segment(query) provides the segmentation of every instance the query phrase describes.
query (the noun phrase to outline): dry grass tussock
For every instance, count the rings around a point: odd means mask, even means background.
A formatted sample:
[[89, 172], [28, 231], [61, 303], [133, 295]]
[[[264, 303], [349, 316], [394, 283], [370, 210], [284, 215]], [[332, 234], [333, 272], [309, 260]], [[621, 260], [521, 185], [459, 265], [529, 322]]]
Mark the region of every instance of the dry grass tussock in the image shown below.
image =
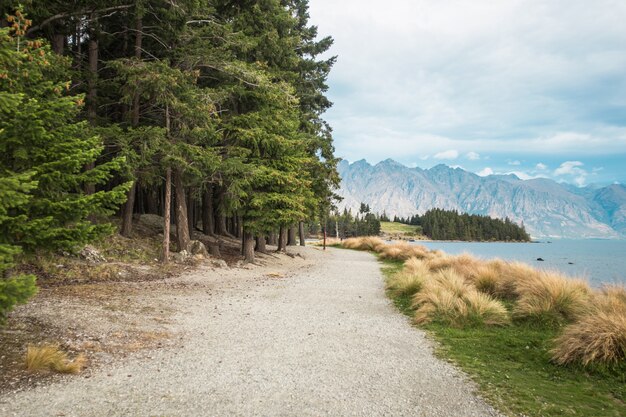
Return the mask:
[[550, 323], [571, 322], [588, 312], [591, 306], [591, 290], [588, 284], [583, 280], [570, 278], [558, 272], [542, 271], [536, 271], [534, 274], [516, 282], [516, 292], [519, 296], [514, 309], [514, 316], [520, 318], [529, 318]]
[[431, 322], [437, 322], [460, 327], [482, 325], [504, 325], [510, 321], [508, 313], [504, 305], [489, 295], [480, 292], [472, 285], [467, 283], [464, 277], [451, 269], [444, 269], [430, 275], [424, 282], [422, 290], [414, 295], [413, 306], [416, 310], [414, 318], [415, 323], [420, 324]]
[[575, 323], [568, 326], [560, 337], [556, 339], [555, 347], [551, 351], [553, 360], [560, 364], [581, 363], [586, 366], [596, 362], [607, 365], [617, 365], [626, 361], [626, 289], [622, 287], [607, 287], [600, 293], [595, 295], [593, 299], [593, 307], [588, 313]]
[[384, 244], [377, 251], [382, 259], [386, 259], [406, 261], [411, 258], [423, 259], [433, 256], [432, 252], [425, 247], [420, 245], [416, 245], [405, 242], [399, 242], [391, 244]]
[[345, 240], [341, 243], [343, 247], [348, 249], [365, 250], [379, 252], [385, 245], [384, 241], [380, 238], [369, 236], [362, 237], [350, 238]]
[[411, 296], [418, 292], [422, 289], [423, 284], [430, 274], [429, 270], [424, 262], [416, 258], [411, 258], [405, 262], [403, 270], [388, 278], [386, 288], [393, 296]]
[[68, 373], [75, 374], [80, 372], [86, 364], [86, 359], [84, 355], [80, 354], [72, 360], [69, 360], [66, 353], [60, 350], [59, 345], [48, 344], [40, 346], [29, 346], [26, 353], [25, 360], [26, 369], [33, 372], [48, 371], [52, 371], [60, 373]]

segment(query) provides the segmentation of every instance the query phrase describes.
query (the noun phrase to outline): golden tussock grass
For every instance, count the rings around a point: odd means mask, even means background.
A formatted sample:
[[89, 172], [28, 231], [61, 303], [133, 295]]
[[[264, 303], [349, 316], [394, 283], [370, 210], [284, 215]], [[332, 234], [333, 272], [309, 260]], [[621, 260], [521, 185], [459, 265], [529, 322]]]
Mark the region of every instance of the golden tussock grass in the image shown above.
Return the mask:
[[86, 359], [84, 355], [80, 354], [72, 360], [69, 360], [66, 353], [60, 350], [59, 345], [48, 344], [40, 346], [28, 346], [25, 358], [26, 369], [32, 372], [48, 371], [52, 371], [60, 373], [78, 373], [82, 370], [86, 363]]
[[430, 272], [424, 262], [415, 258], [411, 258], [405, 262], [404, 269], [388, 278], [386, 286], [387, 290], [394, 296], [411, 296], [420, 291], [425, 280], [429, 277]]
[[385, 244], [383, 240], [377, 237], [368, 236], [364, 237], [349, 238], [345, 240], [341, 243], [343, 247], [348, 249], [365, 250], [378, 252]]
[[555, 340], [555, 347], [551, 350], [552, 358], [558, 364], [580, 363], [587, 366], [593, 363], [599, 363], [607, 365], [616, 365], [626, 361], [626, 289], [622, 287], [607, 287], [600, 293], [595, 295], [593, 299], [593, 308], [577, 322], [566, 327], [562, 335]]
[[416, 258], [421, 259], [430, 257], [431, 252], [425, 247], [420, 245], [416, 245], [405, 242], [399, 242], [392, 244], [383, 244], [383, 246], [379, 247], [377, 251], [382, 259], [388, 259], [405, 261], [411, 258]]
[[572, 279], [558, 272], [542, 271], [536, 271], [534, 274], [516, 282], [516, 293], [520, 295], [514, 308], [514, 316], [518, 318], [530, 318], [545, 322], [559, 323], [564, 321], [570, 323], [589, 311], [592, 292], [585, 280], [577, 279]]
[[459, 274], [451, 269], [445, 269], [432, 274], [424, 281], [422, 290], [413, 297], [413, 308], [416, 309], [414, 320], [416, 324], [424, 324], [432, 321], [460, 327], [482, 325], [503, 325], [510, 321], [508, 313], [504, 305], [490, 295], [479, 292]]

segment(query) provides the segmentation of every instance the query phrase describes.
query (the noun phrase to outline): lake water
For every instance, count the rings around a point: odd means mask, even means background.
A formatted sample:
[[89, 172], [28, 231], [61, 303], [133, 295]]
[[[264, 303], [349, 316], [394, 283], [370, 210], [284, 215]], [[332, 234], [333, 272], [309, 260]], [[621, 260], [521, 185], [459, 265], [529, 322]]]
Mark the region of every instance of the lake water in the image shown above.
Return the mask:
[[[586, 278], [592, 286], [599, 287], [604, 283], [626, 285], [626, 241], [608, 240], [555, 240], [550, 243], [545, 242], [537, 243], [516, 243], [456, 242], [424, 241], [415, 242], [431, 249], [438, 249], [450, 254], [459, 254], [465, 252], [484, 259], [498, 258], [514, 261], [520, 261], [541, 269], [558, 270], [570, 276]], [[536, 261], [541, 257], [544, 261]]]

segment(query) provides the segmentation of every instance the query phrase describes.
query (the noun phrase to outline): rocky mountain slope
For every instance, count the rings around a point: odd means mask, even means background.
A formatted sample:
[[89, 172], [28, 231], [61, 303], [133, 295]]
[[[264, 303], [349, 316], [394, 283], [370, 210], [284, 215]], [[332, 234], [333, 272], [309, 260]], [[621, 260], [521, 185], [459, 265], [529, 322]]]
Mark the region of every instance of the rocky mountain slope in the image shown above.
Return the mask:
[[522, 180], [514, 175], [494, 175], [482, 177], [462, 169], [439, 165], [429, 169], [409, 168], [395, 161], [389, 159], [372, 166], [364, 160], [350, 164], [343, 160], [338, 167], [342, 180], [339, 194], [345, 199], [339, 203], [339, 209], [350, 208], [354, 213], [362, 202], [369, 204], [374, 212], [406, 217], [417, 213], [421, 214], [431, 208], [455, 209], [464, 212], [502, 218], [508, 217], [517, 222], [522, 222], [533, 237], [591, 238], [626, 238], [626, 186], [614, 185], [602, 188], [578, 188], [546, 179]]

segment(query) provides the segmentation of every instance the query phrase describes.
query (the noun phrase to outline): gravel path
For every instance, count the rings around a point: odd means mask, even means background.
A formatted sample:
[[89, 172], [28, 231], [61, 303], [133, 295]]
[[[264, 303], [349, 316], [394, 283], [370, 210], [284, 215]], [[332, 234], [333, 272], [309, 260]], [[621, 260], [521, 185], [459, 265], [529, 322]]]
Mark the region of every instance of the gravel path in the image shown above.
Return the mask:
[[146, 352], [121, 363], [101, 369], [89, 378], [70, 377], [58, 383], [0, 397], [0, 415], [7, 416], [398, 416], [490, 416], [498, 414], [473, 394], [473, 385], [457, 370], [433, 356], [430, 342], [400, 314], [385, 296], [378, 263], [367, 253], [334, 249], [324, 252], [314, 248], [301, 248], [305, 261], [296, 262], [298, 269], [288, 274], [289, 263], [213, 272], [208, 269], [180, 278], [193, 284], [193, 290], [164, 296], [179, 311], [174, 326], [182, 333], [181, 346]]

